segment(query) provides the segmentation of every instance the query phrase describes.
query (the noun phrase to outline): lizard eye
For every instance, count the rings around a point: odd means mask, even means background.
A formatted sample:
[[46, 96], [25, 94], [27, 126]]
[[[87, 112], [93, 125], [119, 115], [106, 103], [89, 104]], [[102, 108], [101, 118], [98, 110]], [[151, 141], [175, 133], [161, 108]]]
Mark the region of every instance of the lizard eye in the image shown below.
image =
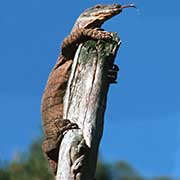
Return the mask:
[[101, 5], [96, 5], [95, 8], [99, 9], [100, 7], [101, 9]]

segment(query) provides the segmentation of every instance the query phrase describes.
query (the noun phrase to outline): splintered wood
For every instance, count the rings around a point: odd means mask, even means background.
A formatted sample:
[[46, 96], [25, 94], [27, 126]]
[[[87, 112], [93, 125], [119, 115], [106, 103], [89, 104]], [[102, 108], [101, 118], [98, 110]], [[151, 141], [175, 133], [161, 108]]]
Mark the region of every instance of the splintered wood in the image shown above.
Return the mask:
[[60, 146], [58, 166], [58, 170], [56, 178], [58, 180], [93, 180], [95, 173], [97, 158], [99, 144], [103, 133], [104, 113], [106, 108], [107, 92], [108, 94], [109, 84], [107, 80], [107, 73], [109, 68], [113, 65], [117, 50], [120, 44], [120, 41], [116, 33], [112, 33], [113, 38], [112, 41], [107, 42], [103, 41], [96, 41], [90, 40], [80, 45], [76, 53], [73, 63], [70, 77], [68, 83], [64, 100], [64, 119], [68, 119], [72, 122], [78, 125], [79, 129], [68, 130], [65, 134]]

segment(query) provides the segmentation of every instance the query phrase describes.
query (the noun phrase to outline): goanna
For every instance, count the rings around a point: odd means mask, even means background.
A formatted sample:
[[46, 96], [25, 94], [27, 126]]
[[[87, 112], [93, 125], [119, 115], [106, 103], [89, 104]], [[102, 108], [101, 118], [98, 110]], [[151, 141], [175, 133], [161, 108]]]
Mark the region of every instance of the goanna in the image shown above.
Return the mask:
[[[100, 28], [105, 21], [118, 14], [126, 7], [133, 7], [133, 5], [128, 5], [122, 6], [118, 4], [114, 4], [112, 5], [97, 5], [84, 11], [79, 17], [76, 22], [69, 36], [66, 37], [63, 42], [61, 48], [61, 53], [58, 59], [49, 76], [44, 92], [42, 99], [42, 104], [41, 106], [43, 125], [45, 135], [45, 139], [42, 145], [43, 150], [45, 155], [48, 160], [49, 164], [55, 175], [57, 170], [58, 156], [59, 148], [64, 132], [69, 129], [78, 128], [76, 124], [73, 123], [69, 120], [63, 119], [63, 97], [64, 97], [68, 79], [70, 72], [73, 59], [76, 51], [79, 44], [84, 42], [90, 39], [99, 40], [111, 40], [111, 33], [107, 32]], [[112, 68], [109, 72], [110, 72], [108, 80], [110, 84], [111, 83], [115, 82], [118, 69], [117, 65]]]

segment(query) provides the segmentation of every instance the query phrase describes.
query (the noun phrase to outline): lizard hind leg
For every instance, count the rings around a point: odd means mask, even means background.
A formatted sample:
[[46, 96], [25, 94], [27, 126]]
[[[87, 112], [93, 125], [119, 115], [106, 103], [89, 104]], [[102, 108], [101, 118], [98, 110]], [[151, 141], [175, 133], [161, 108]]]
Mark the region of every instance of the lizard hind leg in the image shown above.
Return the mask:
[[58, 159], [59, 147], [63, 138], [64, 134], [67, 130], [74, 129], [78, 129], [78, 125], [74, 123], [71, 123], [69, 120], [65, 119], [56, 119], [55, 122], [55, 126], [56, 126], [58, 130], [55, 136], [52, 138], [47, 139], [43, 141], [42, 147], [43, 151], [47, 156], [56, 161], [58, 161]]
[[57, 128], [58, 129], [57, 136], [53, 138], [44, 140], [42, 146], [43, 151], [45, 156], [48, 161], [50, 167], [55, 175], [56, 175], [58, 162], [58, 158], [60, 145], [63, 138], [64, 134], [67, 130], [74, 129], [78, 129], [78, 125], [74, 123], [71, 123], [69, 120], [65, 119], [56, 119], [55, 121], [55, 125]]

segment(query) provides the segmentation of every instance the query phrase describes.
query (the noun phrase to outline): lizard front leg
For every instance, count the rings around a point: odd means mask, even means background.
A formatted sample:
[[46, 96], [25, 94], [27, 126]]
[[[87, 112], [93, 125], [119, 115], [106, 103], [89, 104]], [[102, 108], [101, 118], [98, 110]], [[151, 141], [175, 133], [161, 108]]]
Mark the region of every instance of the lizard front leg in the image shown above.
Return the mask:
[[99, 28], [91, 29], [79, 28], [81, 29], [77, 29], [70, 34], [70, 35], [65, 38], [62, 44], [61, 49], [63, 56], [64, 56], [68, 59], [70, 59], [74, 57], [76, 51], [79, 44], [84, 42], [90, 39], [101, 40], [108, 40], [112, 39], [112, 37], [110, 32], [103, 31], [103, 30]]
[[[110, 32], [102, 31], [104, 30], [99, 28], [91, 29], [84, 29], [80, 28], [82, 29], [76, 29], [76, 31], [73, 31], [69, 36], [65, 38], [62, 44], [62, 53], [65, 57], [70, 59], [73, 58], [79, 44], [84, 42], [88, 40], [88, 39], [103, 40], [108, 40], [112, 39], [111, 33]], [[117, 65], [112, 65], [112, 66], [108, 71], [108, 76], [107, 74], [108, 82], [111, 83], [116, 83], [117, 75], [119, 69]]]

